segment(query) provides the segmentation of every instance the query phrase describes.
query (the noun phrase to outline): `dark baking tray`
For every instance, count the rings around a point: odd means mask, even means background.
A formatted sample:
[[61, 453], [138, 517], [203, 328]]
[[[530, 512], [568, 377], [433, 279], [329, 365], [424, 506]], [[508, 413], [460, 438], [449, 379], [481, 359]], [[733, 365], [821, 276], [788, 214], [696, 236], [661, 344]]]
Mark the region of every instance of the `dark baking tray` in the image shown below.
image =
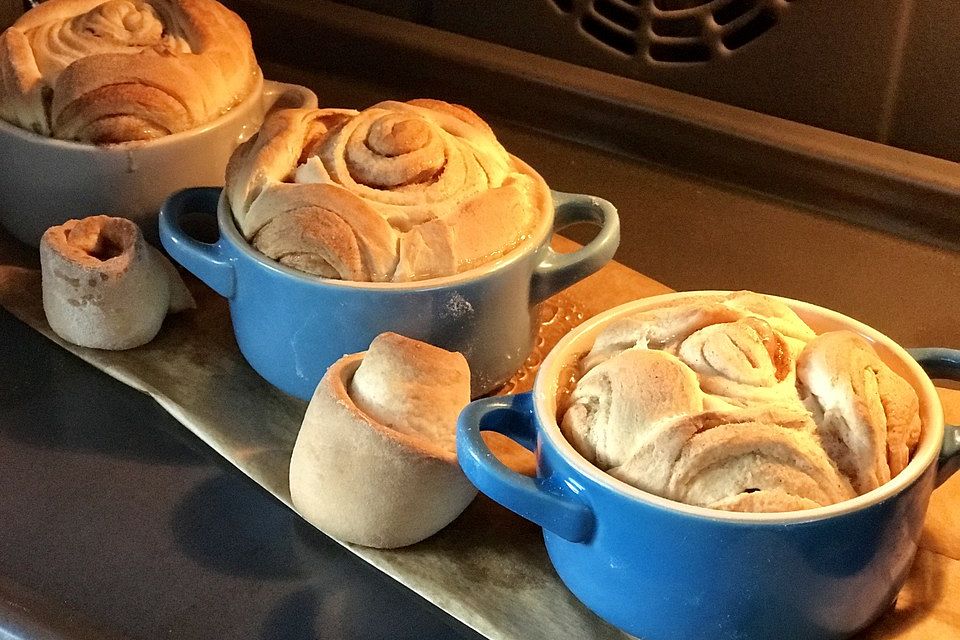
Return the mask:
[[[878, 327], [906, 345], [960, 345], [960, 329], [954, 319], [960, 270], [957, 217], [960, 170], [950, 163], [834, 134], [326, 2], [232, 2], [250, 23], [268, 77], [308, 85], [326, 105], [362, 107], [384, 98], [439, 97], [469, 104], [490, 120], [505, 145], [539, 169], [554, 188], [602, 195], [620, 206], [624, 239], [617, 259], [676, 288], [750, 288], [805, 299], [838, 309]], [[194, 439], [149, 399], [96, 372], [0, 311], [0, 608], [0, 636], [58, 638], [308, 638], [475, 638], [475, 634], [314, 531]]]

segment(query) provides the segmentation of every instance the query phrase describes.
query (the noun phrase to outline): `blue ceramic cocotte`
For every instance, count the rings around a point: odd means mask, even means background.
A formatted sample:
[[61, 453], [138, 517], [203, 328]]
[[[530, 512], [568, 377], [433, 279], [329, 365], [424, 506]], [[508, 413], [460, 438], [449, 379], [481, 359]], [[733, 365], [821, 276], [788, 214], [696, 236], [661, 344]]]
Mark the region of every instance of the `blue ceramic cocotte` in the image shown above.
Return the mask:
[[[873, 343], [881, 357], [912, 383], [920, 398], [923, 427], [920, 443], [908, 467], [886, 484], [852, 500], [814, 510], [777, 514], [732, 513], [681, 504], [638, 490], [602, 472], [579, 455], [565, 439], [557, 424], [557, 399], [563, 375], [592, 344], [600, 329], [613, 319], [690, 294], [672, 294], [633, 302], [598, 316], [570, 332], [545, 359], [531, 393], [478, 400], [463, 410], [458, 423], [458, 458], [466, 474], [482, 493], [541, 526], [550, 558], [561, 579], [578, 598], [608, 622], [645, 640], [741, 640], [846, 638], [869, 624], [891, 605], [906, 578], [916, 552], [928, 500], [933, 488], [957, 467], [960, 427], [944, 427], [941, 403], [929, 376], [960, 380], [960, 351], [938, 349], [914, 350], [912, 356], [877, 331], [840, 314], [800, 302], [783, 300], [818, 332], [843, 328], [858, 332]], [[510, 471], [493, 456], [479, 435], [484, 430], [501, 432], [537, 454], [537, 478], [529, 478]]]
[[[236, 339], [243, 356], [260, 375], [281, 390], [308, 401], [327, 368], [344, 354], [364, 351], [380, 332], [391, 331], [464, 354], [471, 368], [473, 396], [481, 395], [503, 383], [521, 366], [530, 351], [537, 329], [536, 304], [596, 271], [611, 259], [619, 243], [619, 222], [616, 209], [607, 201], [589, 196], [553, 192], [554, 218], [541, 221], [534, 236], [496, 261], [453, 276], [409, 283], [373, 283], [330, 280], [297, 271], [271, 260], [253, 249], [238, 231], [228, 205], [219, 188], [192, 188], [174, 194], [164, 204], [159, 215], [160, 240], [170, 256], [228, 300]], [[583, 248], [571, 254], [556, 253], [549, 245], [553, 232], [584, 221], [601, 227], [599, 233]], [[217, 219], [219, 238], [215, 243], [204, 243], [191, 236], [180, 223], [188, 213]]]

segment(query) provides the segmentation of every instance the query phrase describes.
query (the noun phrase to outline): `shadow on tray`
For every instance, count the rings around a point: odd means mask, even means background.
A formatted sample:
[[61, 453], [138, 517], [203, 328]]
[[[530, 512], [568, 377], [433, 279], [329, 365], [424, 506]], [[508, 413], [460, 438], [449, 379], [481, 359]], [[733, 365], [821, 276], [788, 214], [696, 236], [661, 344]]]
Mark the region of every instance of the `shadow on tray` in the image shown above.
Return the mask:
[[[200, 464], [208, 458], [199, 444], [185, 434], [183, 428], [151, 399], [98, 371], [69, 353], [56, 347], [4, 310], [0, 309], [0, 363], [6, 363], [0, 369], [0, 434], [6, 437], [35, 446], [54, 449], [93, 452], [150, 463], [180, 465]], [[26, 368], [17, 364], [28, 362]]]

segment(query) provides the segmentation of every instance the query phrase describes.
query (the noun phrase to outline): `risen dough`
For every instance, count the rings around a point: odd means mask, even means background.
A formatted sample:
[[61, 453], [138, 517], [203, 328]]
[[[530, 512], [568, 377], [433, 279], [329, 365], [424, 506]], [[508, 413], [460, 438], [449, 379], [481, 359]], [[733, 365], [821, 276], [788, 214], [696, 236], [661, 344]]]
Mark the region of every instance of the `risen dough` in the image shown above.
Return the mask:
[[258, 135], [236, 151], [227, 170], [226, 190], [238, 228], [263, 254], [293, 268], [324, 277], [360, 281], [412, 281], [458, 273], [500, 257], [524, 241], [552, 217], [551, 193], [540, 176], [502, 147], [487, 124], [467, 108], [434, 100], [415, 100], [406, 103], [387, 101], [360, 112], [344, 109], [286, 110], [269, 115]]
[[217, 118], [249, 94], [258, 72], [249, 33], [243, 20], [214, 0], [48, 0], [24, 14], [0, 36], [0, 118], [39, 134], [66, 140], [96, 143], [114, 143], [150, 139], [196, 127]]
[[413, 544], [439, 531], [463, 511], [477, 493], [456, 463], [455, 430], [458, 413], [469, 401], [469, 370], [463, 356], [391, 333], [377, 336], [366, 353], [345, 356], [328, 369], [311, 400], [295, 444], [290, 467], [290, 494], [296, 510], [312, 524], [341, 540], [378, 548], [391, 548]]
[[737, 511], [789, 511], [833, 504], [877, 487], [904, 468], [919, 438], [918, 400], [914, 390], [882, 362], [863, 339], [846, 331], [817, 335], [785, 304], [747, 291], [724, 296], [694, 297], [618, 319], [605, 327], [581, 362], [581, 373], [562, 418], [562, 430], [571, 444], [590, 461], [620, 480], [661, 496], [694, 505]]
[[798, 375], [808, 401], [814, 408], [825, 446], [861, 493], [885, 483], [906, 466], [920, 436], [919, 400], [915, 390], [884, 363], [865, 340], [852, 332], [839, 331], [824, 334], [813, 340], [801, 354], [798, 364]]

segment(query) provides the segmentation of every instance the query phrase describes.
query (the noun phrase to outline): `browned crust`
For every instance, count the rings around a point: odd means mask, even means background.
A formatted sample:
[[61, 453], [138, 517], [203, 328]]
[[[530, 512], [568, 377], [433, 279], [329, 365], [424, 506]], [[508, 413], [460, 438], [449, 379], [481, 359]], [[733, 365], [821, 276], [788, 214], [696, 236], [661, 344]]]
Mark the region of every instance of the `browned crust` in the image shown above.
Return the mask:
[[[175, 21], [190, 46], [191, 53], [181, 53], [149, 47], [135, 53], [99, 53], [80, 58], [69, 64], [57, 78], [33, 78], [36, 65], [33, 50], [24, 51], [25, 34], [43, 24], [75, 18], [105, 3], [97, 0], [49, 0], [21, 17], [9, 30], [0, 51], [0, 68], [3, 72], [0, 116], [20, 126], [31, 126], [57, 138], [96, 143], [112, 143], [147, 139], [190, 129], [215, 119], [244, 98], [250, 91], [258, 74], [249, 31], [240, 17], [213, 0], [149, 0], [166, 28]], [[42, 94], [36, 83], [52, 92], [52, 102], [48, 119]]]
[[[273, 112], [266, 117], [258, 133], [235, 150], [228, 162], [225, 178], [227, 198], [236, 217], [242, 218], [267, 184], [289, 180], [293, 171], [300, 162], [305, 149], [317, 137], [351, 111], [327, 109], [284, 109]], [[245, 233], [249, 238], [258, 229], [249, 229]]]
[[[388, 188], [358, 178], [348, 160], [350, 153], [370, 153], [357, 145], [341, 158], [324, 145], [328, 141], [337, 148], [355, 138], [348, 120], [366, 113], [339, 109], [288, 109], [269, 114], [257, 136], [239, 147], [231, 158], [226, 171], [226, 196], [242, 234], [268, 257], [288, 256], [286, 264], [320, 276], [359, 281], [408, 281], [452, 275], [500, 257], [531, 236], [541, 237], [552, 218], [552, 201], [549, 189], [537, 172], [501, 148], [489, 126], [468, 108], [435, 100], [420, 99], [404, 103], [385, 101], [369, 109], [393, 110], [399, 116], [430, 119], [430, 111], [437, 113], [437, 126], [460, 132], [447, 134], [464, 140], [461, 164], [465, 184], [477, 184], [484, 171], [496, 176], [493, 186], [456, 199], [456, 178], [420, 201], [403, 195], [434, 186], [430, 179]], [[321, 181], [326, 170], [333, 184], [293, 183], [294, 175], [307, 160], [316, 161]], [[332, 231], [331, 211], [348, 223], [354, 232], [352, 239]], [[375, 124], [387, 122], [390, 134], [402, 139], [399, 126], [408, 123], [389, 114]], [[389, 168], [400, 157], [384, 152], [376, 161]], [[440, 215], [429, 209], [436, 203], [451, 203]], [[444, 162], [436, 175], [454, 175]], [[490, 153], [478, 153], [485, 140], [490, 144]], [[356, 248], [360, 249], [363, 266], [355, 264]], [[410, 151], [414, 155], [433, 146], [429, 145]], [[288, 220], [296, 211], [297, 225]], [[314, 211], [318, 219], [300, 213]], [[409, 160], [416, 167], [423, 157]], [[282, 225], [276, 218], [281, 216], [288, 218]], [[270, 245], [259, 245], [269, 237]], [[471, 154], [484, 158], [477, 162]]]
[[407, 102], [408, 104], [433, 110], [451, 115], [472, 126], [479, 129], [491, 136], [495, 137], [493, 131], [487, 123], [469, 108], [458, 104], [445, 102], [440, 100], [432, 99], [414, 99]]

